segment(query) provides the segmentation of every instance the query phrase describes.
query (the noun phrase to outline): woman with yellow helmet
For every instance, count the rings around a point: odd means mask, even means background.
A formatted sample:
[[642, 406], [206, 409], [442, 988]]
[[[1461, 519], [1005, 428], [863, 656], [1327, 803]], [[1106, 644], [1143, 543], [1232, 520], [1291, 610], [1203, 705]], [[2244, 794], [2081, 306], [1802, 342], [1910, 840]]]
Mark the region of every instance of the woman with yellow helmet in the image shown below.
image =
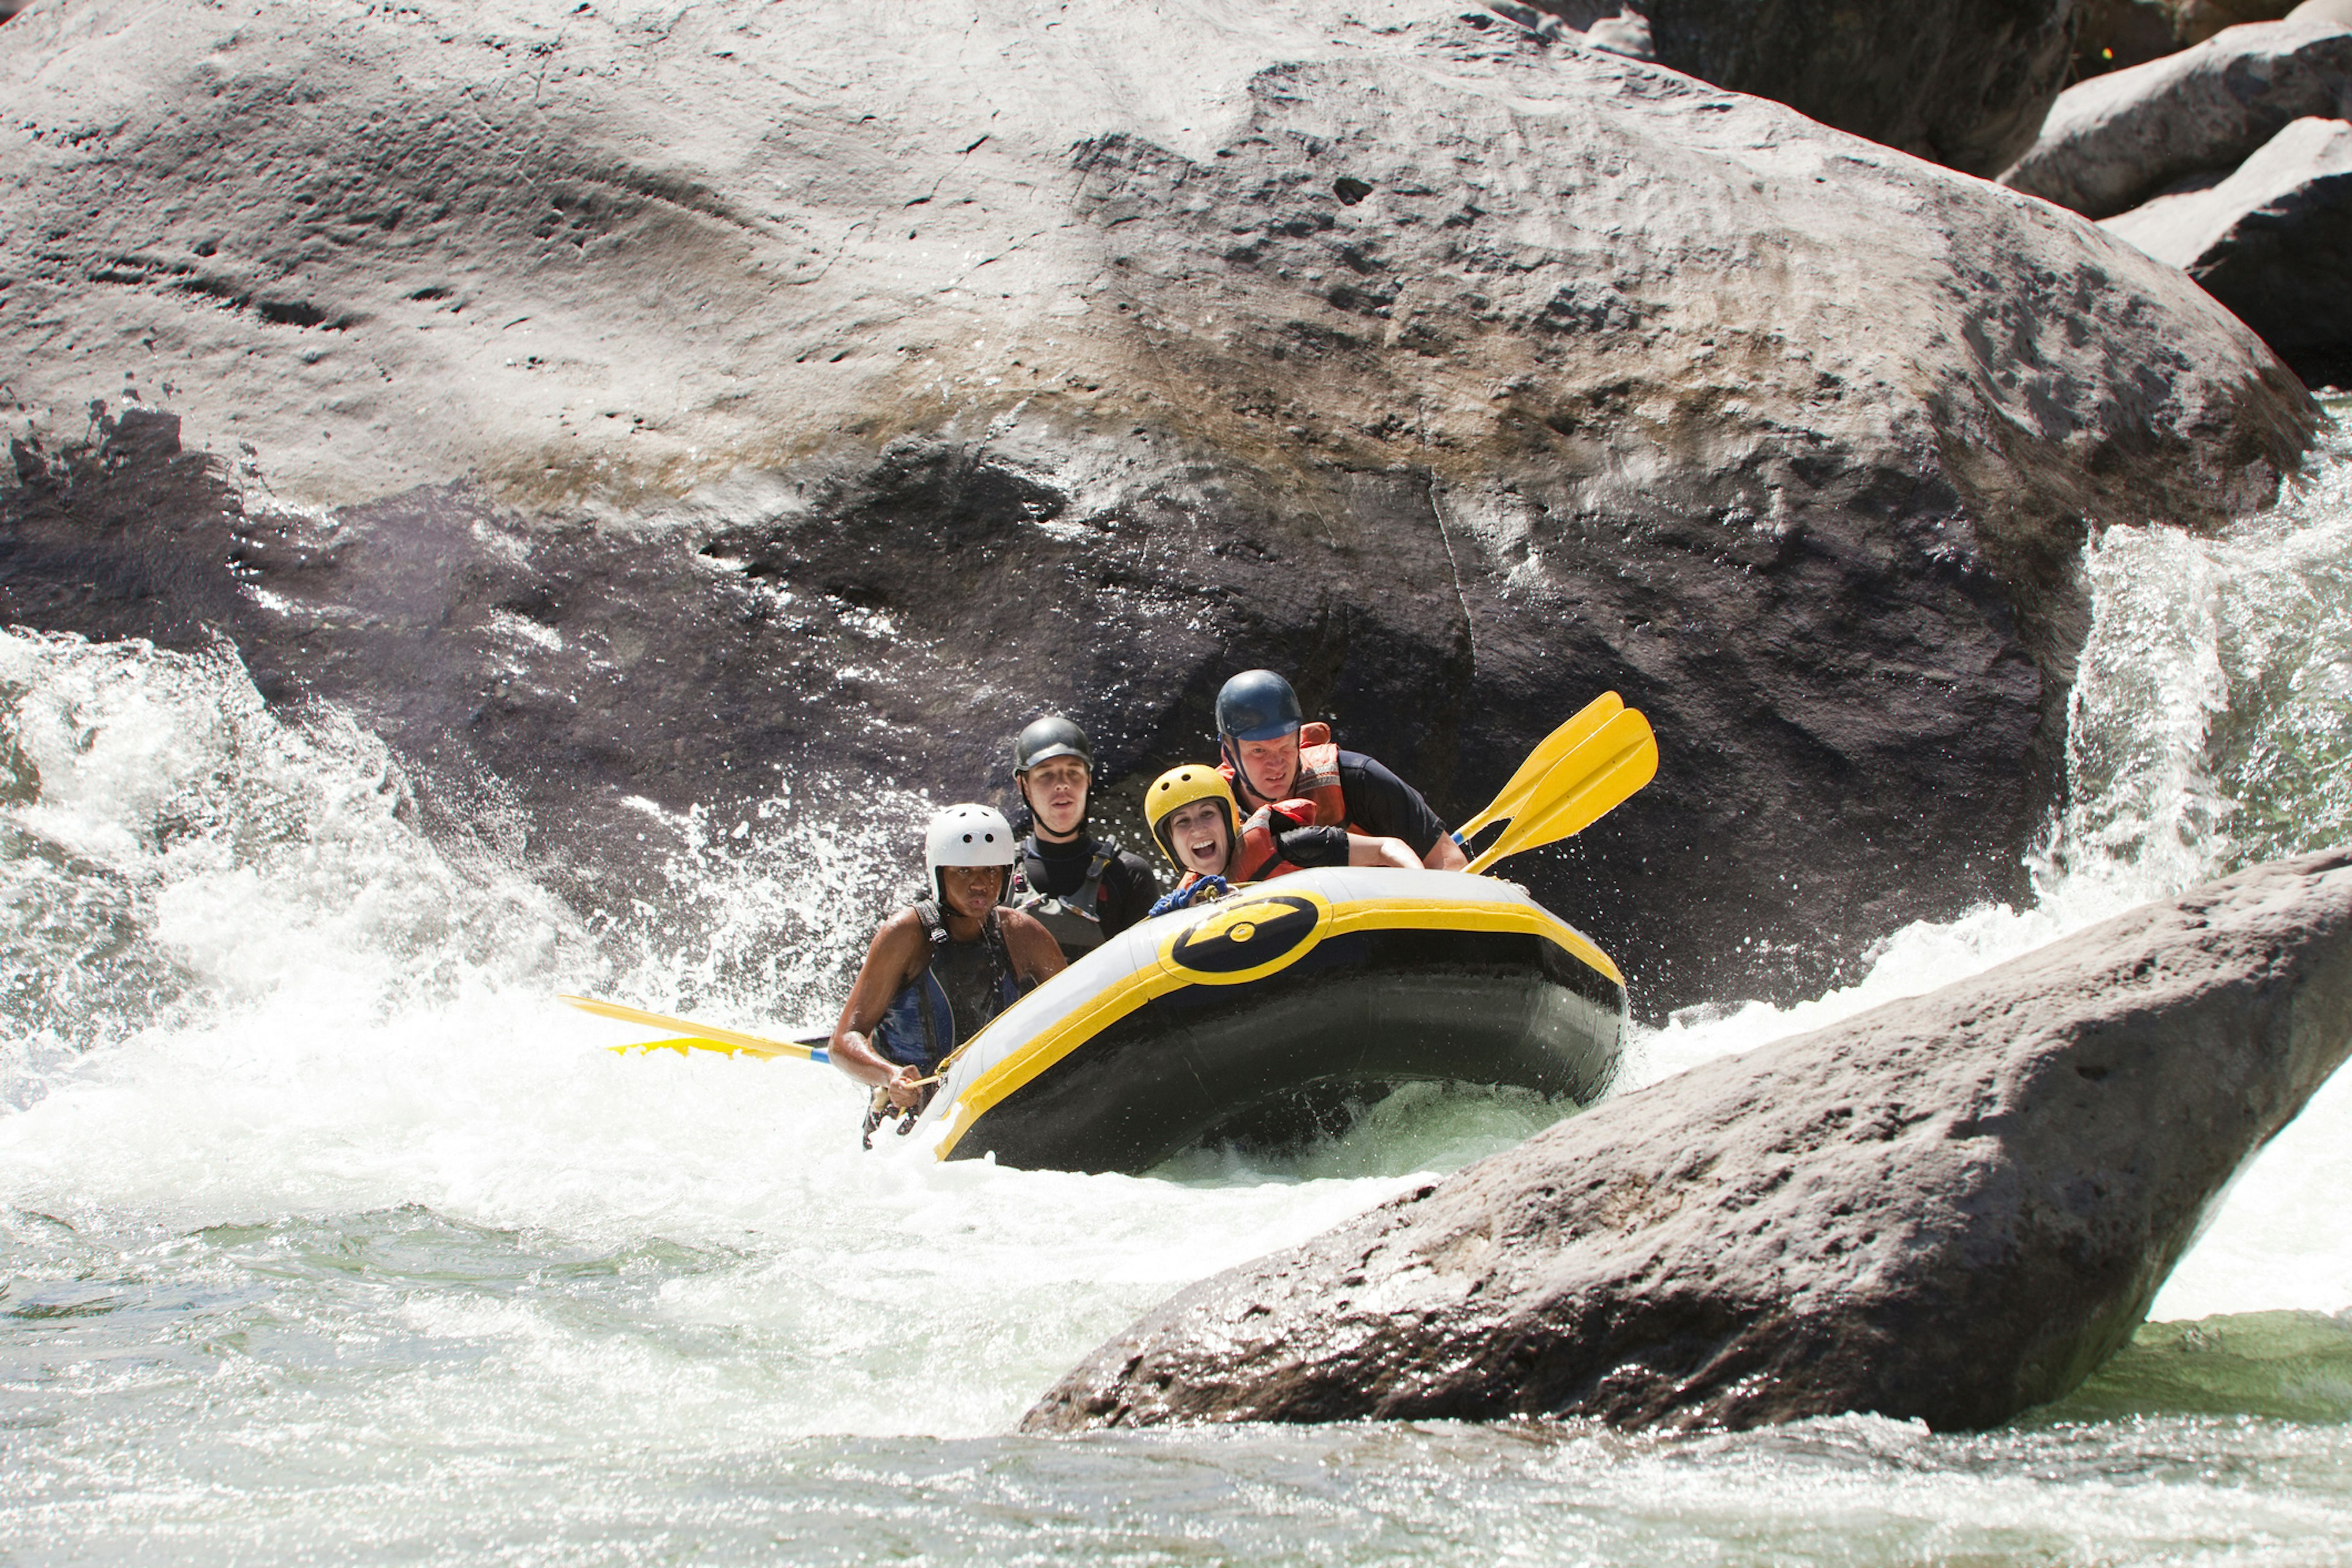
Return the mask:
[[1314, 803], [1300, 800], [1274, 803], [1242, 819], [1230, 783], [1213, 766], [1194, 763], [1168, 770], [1147, 791], [1144, 809], [1153, 835], [1167, 858], [1184, 874], [1180, 893], [1210, 876], [1230, 883], [1264, 880], [1311, 867], [1379, 866], [1418, 870], [1423, 863], [1401, 839], [1353, 834], [1341, 826], [1316, 826]]

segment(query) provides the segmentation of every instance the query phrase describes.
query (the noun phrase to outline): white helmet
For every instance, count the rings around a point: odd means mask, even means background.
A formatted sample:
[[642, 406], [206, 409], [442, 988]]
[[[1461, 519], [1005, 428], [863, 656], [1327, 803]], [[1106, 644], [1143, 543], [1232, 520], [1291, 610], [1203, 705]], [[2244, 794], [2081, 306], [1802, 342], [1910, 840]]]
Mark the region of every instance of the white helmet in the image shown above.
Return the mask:
[[925, 844], [928, 879], [933, 897], [944, 900], [944, 890], [938, 873], [946, 866], [1012, 866], [1015, 859], [1015, 840], [1009, 820], [997, 809], [982, 804], [968, 803], [950, 806], [933, 816], [926, 828]]

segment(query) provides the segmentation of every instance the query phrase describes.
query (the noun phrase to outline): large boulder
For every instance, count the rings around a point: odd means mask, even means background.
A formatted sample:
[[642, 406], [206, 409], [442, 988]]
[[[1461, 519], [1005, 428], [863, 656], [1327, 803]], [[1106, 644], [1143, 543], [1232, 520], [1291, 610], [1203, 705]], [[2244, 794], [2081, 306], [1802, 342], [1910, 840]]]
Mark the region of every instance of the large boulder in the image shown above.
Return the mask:
[[2232, 27], [2194, 48], [2089, 79], [2067, 90], [2053, 107], [2029, 151], [2000, 176], [2000, 183], [2095, 218], [2109, 217], [2147, 201], [2178, 181], [2233, 169], [2298, 118], [2352, 114], [2352, 28], [2322, 16]]
[[2106, 220], [2104, 226], [2159, 258], [2179, 266], [2258, 332], [2312, 385], [2352, 384], [2352, 124], [2341, 120], [2310, 118], [2294, 121], [2228, 176], [2210, 185], [2180, 190]]
[[1571, 849], [1513, 863], [1633, 972], [1641, 1006], [1811, 988], [1884, 931], [2025, 889], [2020, 862], [2060, 790], [2067, 687], [2088, 615], [2078, 555], [2085, 527], [2157, 518], [2204, 528], [2263, 503], [2310, 440], [2317, 411], [2282, 363], [2177, 271], [2042, 207], [1680, 76], [1433, 4], [1232, 0], [1170, 13], [1105, 0], [1068, 7], [717, 4], [655, 13], [541, 1], [352, 12], [315, 0], [85, 0], [28, 10], [0, 47], [3, 399], [26, 427], [0, 489], [0, 614], [54, 629], [236, 644], [274, 701], [341, 701], [391, 738], [452, 830], [482, 830], [584, 902], [648, 895], [667, 847], [646, 805], [730, 819], [781, 785], [870, 816], [885, 785], [959, 797], [1003, 789], [1009, 736], [1047, 705], [1091, 726], [1112, 800], [1206, 748], [1211, 695], [1235, 667], [1287, 668], [1316, 710], [1465, 816], [1554, 722], [1611, 686], [1654, 717], [1667, 750], [1660, 781]]
[[1630, 1426], [1748, 1426], [1839, 1412], [1873, 1412], [1946, 1428], [1982, 1428], [2068, 1392], [2126, 1340], [2227, 1181], [2352, 1051], [2352, 850], [2260, 868], [2116, 919], [1945, 990], [1702, 1068], [1622, 1098], [1309, 1241], [1193, 1286], [1100, 1349], [1044, 1397], [1024, 1421], [1032, 1432], [1198, 1421], [1583, 1415]]

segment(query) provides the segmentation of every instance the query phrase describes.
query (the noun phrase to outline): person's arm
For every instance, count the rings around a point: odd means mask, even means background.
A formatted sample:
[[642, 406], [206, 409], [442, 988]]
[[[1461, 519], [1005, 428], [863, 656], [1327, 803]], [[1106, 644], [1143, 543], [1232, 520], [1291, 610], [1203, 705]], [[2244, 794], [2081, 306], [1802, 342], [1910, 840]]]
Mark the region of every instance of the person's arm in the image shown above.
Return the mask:
[[830, 1061], [857, 1082], [871, 1087], [888, 1087], [891, 1105], [901, 1110], [912, 1109], [921, 1096], [916, 1081], [922, 1076], [915, 1068], [889, 1061], [874, 1050], [868, 1037], [919, 963], [927, 939], [919, 918], [909, 908], [887, 919], [875, 935], [827, 1046]]
[[1017, 976], [1033, 986], [1049, 979], [1067, 966], [1067, 961], [1051, 933], [1033, 917], [1015, 910], [1006, 909], [999, 911], [999, 928]]
[[1149, 864], [1137, 855], [1121, 850], [1106, 869], [1100, 911], [1103, 932], [1108, 939], [1147, 917], [1160, 891]]
[[1372, 837], [1350, 833], [1348, 837], [1348, 865], [1359, 867], [1379, 866], [1407, 869], [1423, 868], [1423, 861], [1413, 855], [1409, 846], [1400, 839], [1384, 837]]
[[1457, 870], [1467, 866], [1467, 858], [1422, 795], [1378, 761], [1358, 753], [1342, 752], [1340, 769], [1350, 821], [1375, 836], [1399, 838], [1414, 853], [1415, 864], [1434, 869]]
[[1281, 815], [1277, 805], [1274, 832], [1277, 859], [1298, 868], [1317, 868], [1345, 866], [1352, 863], [1351, 837], [1343, 827], [1301, 823], [1292, 826], [1280, 826], [1293, 819]]
[[1419, 866], [1434, 870], [1463, 870], [1468, 866], [1468, 857], [1449, 831], [1443, 833], [1426, 855], [1414, 863]]

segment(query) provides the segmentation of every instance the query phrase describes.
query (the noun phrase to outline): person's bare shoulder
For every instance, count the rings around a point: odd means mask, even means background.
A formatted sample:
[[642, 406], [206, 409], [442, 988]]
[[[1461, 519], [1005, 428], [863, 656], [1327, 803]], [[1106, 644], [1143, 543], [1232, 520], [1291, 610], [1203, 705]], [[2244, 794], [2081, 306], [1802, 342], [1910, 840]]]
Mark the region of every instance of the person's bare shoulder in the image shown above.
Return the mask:
[[891, 961], [902, 971], [920, 966], [927, 945], [927, 933], [920, 917], [911, 906], [897, 911], [886, 919], [877, 929], [869, 947], [867, 962]]
[[1008, 908], [999, 910], [1000, 929], [1008, 951], [1024, 974], [1042, 980], [1067, 966], [1058, 943], [1042, 923], [1022, 910]]

